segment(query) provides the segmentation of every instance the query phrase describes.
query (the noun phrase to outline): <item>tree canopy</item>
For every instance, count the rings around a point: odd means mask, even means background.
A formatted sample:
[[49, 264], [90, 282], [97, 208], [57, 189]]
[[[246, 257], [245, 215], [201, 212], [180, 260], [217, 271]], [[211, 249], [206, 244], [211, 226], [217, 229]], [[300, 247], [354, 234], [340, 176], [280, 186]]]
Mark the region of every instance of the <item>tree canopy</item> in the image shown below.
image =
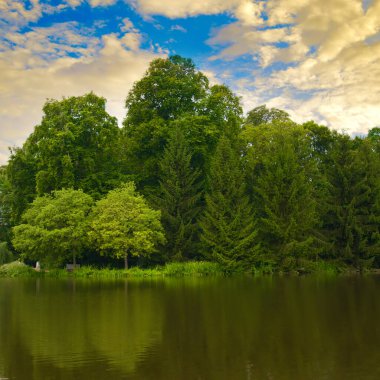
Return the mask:
[[130, 182], [109, 192], [106, 197], [97, 202], [92, 212], [90, 225], [91, 225], [90, 237], [100, 251], [104, 254], [109, 254], [116, 258], [124, 258], [125, 268], [128, 268], [128, 255], [137, 256], [148, 255], [158, 250], [156, 245], [165, 243], [165, 238], [163, 228], [160, 221], [160, 212], [150, 208], [144, 198], [136, 192], [134, 183]]
[[13, 238], [12, 242], [17, 251], [21, 253], [23, 258], [40, 261], [52, 265], [59, 265], [72, 258], [75, 266], [77, 256], [81, 254], [88, 245], [87, 228], [87, 216], [90, 211], [93, 201], [92, 197], [80, 190], [66, 189], [53, 191], [52, 194], [37, 197], [25, 212], [22, 217], [22, 224], [18, 225], [13, 228]]
[[[43, 118], [21, 147], [12, 147], [8, 164], [0, 169], [0, 244], [11, 252], [34, 260], [43, 258], [59, 264], [68, 259], [68, 251], [78, 256], [84, 251], [89, 262], [124, 259], [127, 266], [129, 257], [135, 257], [132, 262], [146, 265], [170, 261], [206, 258], [220, 263], [227, 270], [275, 267], [284, 270], [311, 270], [318, 267], [320, 260], [351, 266], [363, 270], [374, 265], [380, 268], [380, 130], [378, 126], [368, 130], [368, 135], [353, 137], [312, 121], [301, 124], [292, 121], [286, 111], [261, 105], [253, 108], [244, 118], [240, 98], [225, 84], [211, 85], [206, 77], [191, 60], [178, 56], [154, 59], [143, 77], [137, 81], [126, 96], [126, 113], [122, 128], [118, 127], [117, 120], [106, 112], [106, 100], [92, 93], [60, 100], [48, 100], [43, 108]], [[70, 231], [74, 222], [79, 224], [77, 243]], [[91, 199], [99, 201], [91, 207]], [[109, 257], [101, 259], [97, 252]]]

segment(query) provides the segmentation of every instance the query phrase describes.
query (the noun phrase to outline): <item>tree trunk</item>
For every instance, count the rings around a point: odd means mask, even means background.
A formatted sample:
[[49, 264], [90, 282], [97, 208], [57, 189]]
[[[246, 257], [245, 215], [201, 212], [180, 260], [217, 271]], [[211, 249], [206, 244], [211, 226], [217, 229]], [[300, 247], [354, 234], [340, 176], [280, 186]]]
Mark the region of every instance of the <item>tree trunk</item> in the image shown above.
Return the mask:
[[73, 254], [73, 272], [76, 268], [76, 255], [74, 251]]
[[125, 252], [124, 261], [125, 265], [125, 269], [128, 269], [128, 252]]

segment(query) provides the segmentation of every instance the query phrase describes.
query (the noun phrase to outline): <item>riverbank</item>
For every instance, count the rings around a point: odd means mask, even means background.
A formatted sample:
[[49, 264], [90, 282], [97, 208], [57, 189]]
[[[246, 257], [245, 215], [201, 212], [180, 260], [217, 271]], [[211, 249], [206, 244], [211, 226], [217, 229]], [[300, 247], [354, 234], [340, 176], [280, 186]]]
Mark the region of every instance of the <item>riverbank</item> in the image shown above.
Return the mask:
[[[102, 268], [97, 268], [89, 266], [84, 266], [71, 271], [64, 269], [50, 269], [37, 271], [33, 268], [18, 261], [17, 261], [0, 266], [0, 277], [37, 277], [60, 278], [107, 278], [111, 279], [134, 278], [175, 277], [191, 277], [214, 276], [221, 276], [237, 274], [245, 274], [255, 276], [278, 274], [281, 275], [301, 275], [317, 273], [331, 275], [357, 273], [357, 269], [342, 264], [322, 261], [318, 262], [309, 262], [307, 266], [302, 267], [297, 270], [286, 270], [269, 266], [259, 267], [246, 272], [238, 271], [227, 271], [219, 264], [211, 262], [203, 261], [196, 262], [194, 261], [178, 263], [168, 263], [163, 266], [157, 266], [153, 268], [147, 268], [133, 267], [127, 270], [122, 269]], [[366, 272], [380, 271], [375, 269]]]

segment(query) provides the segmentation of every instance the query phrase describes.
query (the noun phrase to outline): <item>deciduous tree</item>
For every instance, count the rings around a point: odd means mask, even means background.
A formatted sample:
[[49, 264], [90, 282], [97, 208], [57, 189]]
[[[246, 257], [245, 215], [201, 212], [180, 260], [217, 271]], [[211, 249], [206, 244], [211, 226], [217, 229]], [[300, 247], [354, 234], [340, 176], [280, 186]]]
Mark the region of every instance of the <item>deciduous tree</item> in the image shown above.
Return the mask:
[[136, 192], [134, 183], [130, 182], [109, 192], [106, 197], [97, 202], [92, 212], [90, 238], [103, 254], [108, 254], [116, 258], [124, 258], [125, 268], [128, 269], [128, 255], [134, 256], [149, 255], [157, 250], [157, 245], [165, 242], [164, 232], [160, 220], [161, 211], [156, 211], [150, 208], [143, 196]]

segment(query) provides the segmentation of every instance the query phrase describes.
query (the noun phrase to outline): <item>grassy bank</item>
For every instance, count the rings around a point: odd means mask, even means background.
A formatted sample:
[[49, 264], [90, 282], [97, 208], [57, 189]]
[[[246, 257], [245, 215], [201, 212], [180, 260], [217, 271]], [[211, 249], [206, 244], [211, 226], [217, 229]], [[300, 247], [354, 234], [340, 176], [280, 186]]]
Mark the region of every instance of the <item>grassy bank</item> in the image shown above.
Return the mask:
[[[60, 278], [86, 278], [103, 279], [142, 278], [175, 277], [189, 277], [218, 276], [236, 274], [233, 272], [227, 272], [223, 267], [216, 263], [203, 261], [197, 262], [169, 263], [163, 266], [157, 266], [153, 268], [146, 268], [134, 267], [128, 270], [104, 268], [101, 269], [89, 266], [84, 266], [79, 268], [72, 272], [62, 269], [54, 269], [37, 271], [21, 262], [16, 261], [11, 263], [0, 266], [0, 277], [37, 277]], [[284, 268], [277, 268], [269, 265], [253, 268], [249, 271], [244, 273], [255, 277], [260, 276], [277, 274], [280, 275], [300, 275], [313, 273], [327, 275], [335, 275], [343, 273], [350, 273], [357, 272], [355, 268], [332, 262], [319, 261], [317, 262], [309, 262], [296, 270], [288, 270]], [[241, 274], [243, 272], [235, 272]]]
[[194, 276], [192, 277], [223, 275], [224, 271], [217, 263], [205, 262], [169, 263], [163, 266], [158, 266], [154, 268], [144, 269], [138, 267], [134, 267], [128, 270], [103, 268], [99, 269], [94, 267], [86, 266], [78, 268], [74, 271], [70, 272], [64, 269], [55, 269], [36, 271], [32, 268], [20, 262], [15, 262], [4, 265], [0, 267], [0, 277], [38, 277], [61, 278], [73, 277], [76, 278], [108, 278], [112, 279], [125, 278], [163, 277], [183, 277]]

